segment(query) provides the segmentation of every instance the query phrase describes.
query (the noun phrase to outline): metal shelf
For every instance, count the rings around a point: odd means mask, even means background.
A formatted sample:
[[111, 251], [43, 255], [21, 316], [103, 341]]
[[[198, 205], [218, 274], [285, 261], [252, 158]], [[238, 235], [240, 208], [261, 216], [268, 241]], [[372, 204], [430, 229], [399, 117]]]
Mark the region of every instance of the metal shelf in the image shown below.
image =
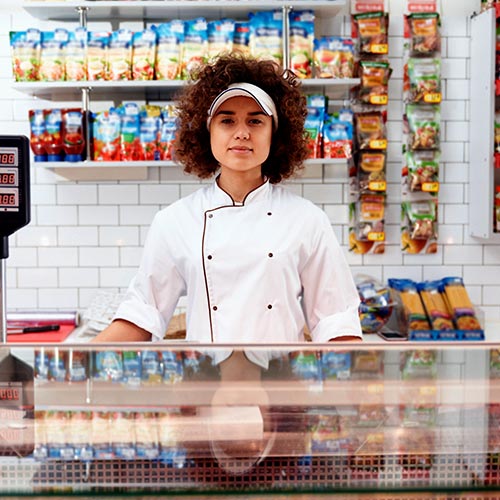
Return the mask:
[[285, 1], [267, 0], [158, 0], [105, 1], [81, 0], [68, 0], [64, 2], [58, 1], [24, 1], [22, 5], [25, 10], [32, 15], [42, 20], [78, 20], [78, 9], [86, 8], [88, 19], [93, 21], [97, 20], [124, 19], [163, 20], [167, 17], [184, 19], [201, 16], [209, 18], [218, 18], [226, 16], [234, 16], [258, 9], [264, 10], [279, 9], [285, 6], [297, 9], [313, 9], [320, 17], [329, 17], [337, 15], [346, 9], [346, 0], [308, 0], [304, 1], [292, 0]]

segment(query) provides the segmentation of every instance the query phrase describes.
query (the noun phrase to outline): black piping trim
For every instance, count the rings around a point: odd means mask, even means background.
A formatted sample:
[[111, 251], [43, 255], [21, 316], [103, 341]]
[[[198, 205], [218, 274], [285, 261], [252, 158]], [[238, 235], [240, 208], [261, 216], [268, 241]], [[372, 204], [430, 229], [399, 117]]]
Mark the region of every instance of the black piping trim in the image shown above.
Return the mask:
[[232, 196], [217, 184], [220, 189], [229, 196], [232, 201], [233, 205], [222, 205], [218, 207], [205, 211], [204, 216], [204, 222], [202, 238], [202, 246], [201, 250], [202, 260], [202, 265], [204, 277], [207, 300], [210, 328], [211, 338], [211, 342], [214, 343], [214, 338], [212, 316], [212, 312], [210, 300], [210, 296], [208, 286], [208, 282], [205, 264], [205, 259], [204, 244], [206, 231], [206, 227], [208, 214], [221, 209], [226, 208], [239, 208], [244, 206], [246, 200], [249, 195], [254, 191], [258, 189], [264, 185], [268, 180], [266, 179], [263, 183], [252, 190], [247, 194], [241, 204], [236, 204]]

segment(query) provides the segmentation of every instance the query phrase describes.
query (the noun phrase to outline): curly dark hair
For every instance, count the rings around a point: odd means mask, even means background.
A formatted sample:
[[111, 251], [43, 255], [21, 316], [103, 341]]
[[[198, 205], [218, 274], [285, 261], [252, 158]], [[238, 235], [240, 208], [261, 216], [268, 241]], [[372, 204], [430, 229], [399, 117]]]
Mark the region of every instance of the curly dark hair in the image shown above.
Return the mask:
[[262, 174], [268, 178], [270, 183], [278, 183], [284, 179], [289, 178], [303, 168], [303, 162], [308, 156], [307, 138], [304, 128], [307, 111], [306, 100], [300, 89], [300, 82], [293, 72], [283, 69], [271, 60], [261, 60], [234, 54], [221, 56], [214, 62], [201, 67], [192, 75], [193, 81], [186, 86], [177, 98], [179, 124], [175, 142], [174, 159], [183, 165], [186, 173], [194, 174], [201, 178], [208, 178], [218, 170], [219, 164], [211, 152], [210, 137], [207, 127], [208, 110], [215, 97], [232, 83], [245, 82], [257, 85], [270, 95], [277, 107], [279, 124], [277, 130], [273, 133], [270, 154], [262, 166]]

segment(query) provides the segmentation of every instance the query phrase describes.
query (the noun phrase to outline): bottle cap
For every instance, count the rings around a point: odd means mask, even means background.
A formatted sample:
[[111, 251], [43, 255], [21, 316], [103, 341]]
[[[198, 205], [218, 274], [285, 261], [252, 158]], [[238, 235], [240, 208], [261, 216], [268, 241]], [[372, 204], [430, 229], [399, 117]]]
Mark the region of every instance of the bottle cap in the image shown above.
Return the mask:
[[65, 161], [70, 162], [78, 162], [82, 161], [82, 155], [80, 154], [67, 154], [65, 157]]

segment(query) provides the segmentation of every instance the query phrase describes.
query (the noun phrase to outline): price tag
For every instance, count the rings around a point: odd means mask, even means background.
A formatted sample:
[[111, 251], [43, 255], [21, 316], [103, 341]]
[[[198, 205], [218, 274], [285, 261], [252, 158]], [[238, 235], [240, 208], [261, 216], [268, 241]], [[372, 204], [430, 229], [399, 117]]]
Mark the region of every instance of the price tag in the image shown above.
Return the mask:
[[422, 183], [422, 191], [425, 192], [432, 192], [434, 193], [439, 191], [439, 182], [426, 182]]
[[385, 139], [379, 139], [375, 140], [370, 140], [369, 145], [371, 149], [386, 149], [387, 147], [387, 140]]
[[371, 44], [370, 49], [371, 53], [378, 54], [387, 54], [388, 52], [388, 44]]
[[388, 96], [386, 95], [374, 95], [370, 97], [370, 103], [376, 105], [384, 105], [388, 103]]
[[420, 395], [424, 395], [428, 396], [435, 395], [437, 391], [435, 386], [424, 386], [420, 387]]
[[370, 181], [368, 186], [369, 190], [374, 191], [386, 191], [386, 181]]
[[442, 102], [441, 101], [441, 93], [426, 93], [424, 96], [424, 102], [433, 104]]
[[385, 232], [369, 232], [367, 236], [367, 239], [370, 241], [375, 241], [379, 242], [381, 241], [385, 241]]

